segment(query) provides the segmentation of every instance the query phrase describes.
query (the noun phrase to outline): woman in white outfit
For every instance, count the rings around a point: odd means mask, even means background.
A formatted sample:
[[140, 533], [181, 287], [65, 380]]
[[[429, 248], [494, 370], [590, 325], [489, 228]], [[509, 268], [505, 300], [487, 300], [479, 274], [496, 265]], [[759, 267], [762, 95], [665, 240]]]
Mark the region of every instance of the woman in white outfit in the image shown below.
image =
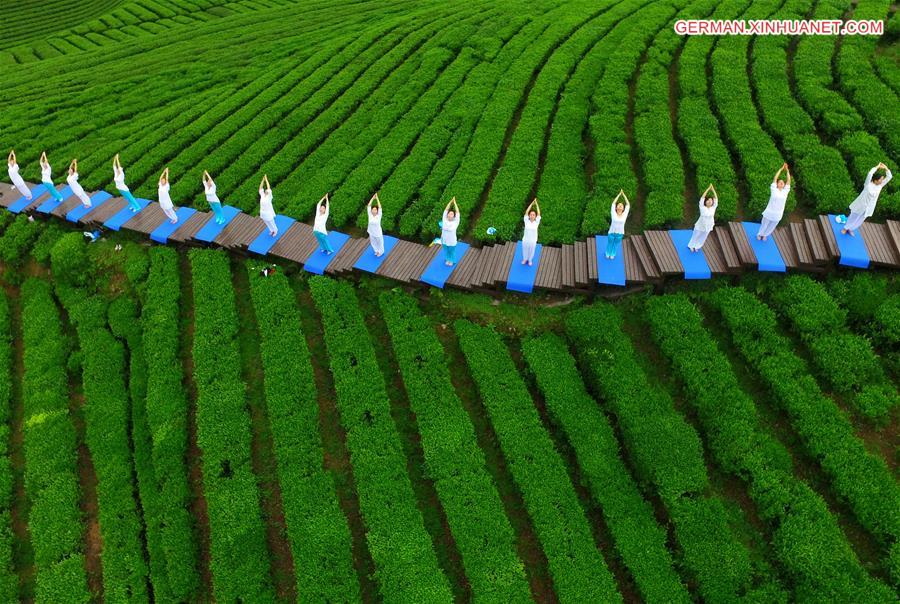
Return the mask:
[[535, 198], [526, 210], [524, 217], [524, 231], [522, 241], [522, 252], [523, 250], [522, 264], [532, 266], [538, 238], [538, 229], [541, 219], [540, 209], [538, 204], [538, 200]]
[[161, 209], [172, 224], [176, 224], [178, 219], [174, 206], [170, 196], [170, 188], [169, 169], [166, 167], [160, 177], [158, 185], [158, 199]]
[[611, 207], [611, 222], [607, 236], [607, 244], [605, 255], [607, 259], [614, 259], [620, 244], [624, 235], [624, 228], [630, 209], [630, 204], [623, 190], [621, 188], [616, 197], [612, 202]]
[[268, 229], [270, 236], [273, 237], [277, 236], [278, 230], [275, 221], [275, 213], [272, 202], [273, 198], [272, 190], [268, 180], [267, 175], [264, 175], [259, 188], [260, 204], [260, 209], [259, 213], [260, 217]]
[[220, 225], [225, 223], [225, 217], [222, 209], [222, 205], [217, 195], [216, 184], [208, 172], [204, 170], [202, 177], [204, 188], [205, 197], [213, 212], [215, 223]]
[[[784, 212], [787, 197], [791, 189], [791, 175], [787, 163], [784, 163], [780, 169], [776, 173], [770, 186], [770, 197], [762, 216], [761, 224], [757, 234], [757, 240], [766, 241], [781, 220]], [[785, 172], [786, 180], [781, 178], [781, 172]]]
[[445, 264], [452, 267], [456, 262], [457, 230], [460, 223], [459, 209], [454, 196], [447, 205], [443, 213], [442, 220], [442, 227], [441, 242], [445, 255]]
[[52, 181], [52, 169], [46, 154], [46, 152], [42, 152], [40, 159], [42, 178], [42, 183], [54, 199], [58, 202], [62, 202], [64, 199], [55, 186]]
[[316, 209], [316, 215], [314, 221], [313, 232], [319, 244], [321, 250], [324, 254], [329, 255], [333, 253], [333, 249], [327, 237], [327, 222], [330, 212], [330, 201], [327, 193], [317, 204]]
[[[868, 172], [865, 185], [861, 193], [850, 205], [851, 213], [841, 233], [855, 236], [855, 231], [862, 225], [866, 218], [871, 217], [874, 213], [881, 190], [892, 178], [892, 172], [884, 163], [880, 163]], [[884, 173], [875, 174], [880, 170], [884, 170]]]
[[380, 200], [376, 192], [370, 200], [367, 206], [368, 223], [367, 228], [370, 244], [376, 257], [380, 257], [384, 252], [384, 241], [381, 223], [382, 216]]
[[714, 228], [715, 220], [715, 213], [718, 203], [717, 193], [711, 183], [701, 196], [699, 203], [699, 217], [694, 226], [692, 236], [688, 244], [690, 251], [695, 252], [702, 248], [708, 236]]
[[8, 157], [8, 174], [12, 183], [11, 189], [12, 188], [18, 189], [21, 195], [30, 201], [32, 198], [32, 193], [31, 191], [19, 173], [19, 168], [14, 151], [11, 151]]
[[79, 176], [78, 174], [77, 159], [73, 159], [68, 170], [67, 183], [74, 194], [81, 200], [82, 204], [85, 208], [91, 208], [91, 200], [78, 181]]

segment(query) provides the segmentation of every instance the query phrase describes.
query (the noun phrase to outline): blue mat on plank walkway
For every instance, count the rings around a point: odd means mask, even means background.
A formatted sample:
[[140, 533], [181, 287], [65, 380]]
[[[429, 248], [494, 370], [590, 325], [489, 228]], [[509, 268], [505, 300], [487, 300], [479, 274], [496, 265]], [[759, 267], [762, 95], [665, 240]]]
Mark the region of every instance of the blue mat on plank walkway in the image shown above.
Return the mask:
[[542, 245], [538, 243], [536, 246], [532, 266], [522, 265], [523, 251], [523, 246], [521, 240], [517, 244], [507, 280], [507, 290], [515, 291], [523, 293], [532, 293], [541, 255]]
[[91, 198], [91, 207], [87, 208], [80, 204], [71, 210], [66, 215], [66, 220], [75, 223], [79, 222], [85, 215], [104, 204], [107, 201], [112, 198], [111, 194], [105, 191], [101, 191], [94, 194]]
[[30, 200], [24, 195], [8, 206], [9, 211], [16, 214], [21, 213], [24, 209], [35, 201], [41, 196], [48, 192], [46, 188], [43, 184], [38, 184], [31, 190], [32, 196]]
[[[318, 247], [309, 257], [304, 264], [304, 270], [313, 274], [322, 275], [327, 267], [350, 238], [348, 234], [333, 231], [327, 233], [327, 238], [333, 250], [333, 254], [326, 254]], [[387, 252], [381, 257], [384, 258], [387, 254]]]
[[261, 255], [266, 255], [269, 251], [293, 224], [296, 219], [281, 215], [276, 215], [275, 220], [277, 231], [276, 237], [272, 237], [269, 233], [268, 228], [265, 228], [248, 247], [248, 251]]
[[443, 289], [447, 280], [462, 260], [466, 252], [469, 248], [469, 245], [463, 242], [458, 242], [456, 249], [456, 261], [454, 265], [450, 266], [446, 265], [443, 250], [438, 253], [425, 270], [420, 278], [421, 281], [433, 286]]
[[777, 246], [774, 236], [769, 236], [766, 241], [757, 240], [756, 238], [760, 225], [759, 223], [746, 222], [742, 222], [745, 233], [758, 262], [758, 270], [764, 272], [786, 272], [786, 266], [782, 256]]
[[62, 201], [58, 201], [55, 197], [51, 196], [48, 200], [44, 202], [36, 208], [36, 211], [43, 214], [49, 214], [54, 209], [66, 201], [73, 194], [70, 186], [67, 185], [58, 191], [62, 197]]
[[177, 222], [173, 225], [168, 218], [150, 234], [150, 239], [158, 243], [166, 244], [169, 237], [188, 220], [197, 210], [187, 207], [180, 207], [176, 209]]
[[104, 222], [103, 226], [112, 230], [119, 231], [123, 225], [136, 216], [142, 211], [151, 203], [150, 200], [138, 198], [136, 199], [141, 209], [137, 212], [133, 212], [128, 204], [115, 214]]
[[607, 259], [605, 254], [607, 243], [607, 236], [599, 235], [595, 237], [598, 272], [598, 282], [601, 284], [622, 286], [626, 286], [625, 269], [622, 246], [620, 245], [615, 258], [613, 259]]
[[380, 257], [376, 257], [372, 248], [369, 244], [363, 253], [354, 265], [354, 269], [365, 271], [371, 273], [375, 273], [399, 241], [397, 238], [386, 235], [384, 237], [384, 252]]
[[869, 267], [870, 257], [860, 228], [857, 230], [854, 237], [848, 234], [842, 234], [841, 231], [844, 225], [836, 222], [835, 215], [829, 214], [828, 216], [830, 224], [836, 240], [839, 251], [839, 265], [865, 269]]
[[693, 230], [672, 230], [668, 232], [684, 269], [684, 278], [689, 280], [692, 279], [711, 279], [712, 275], [711, 270], [706, 259], [702, 248], [696, 252], [691, 252], [688, 246], [693, 233]]
[[222, 212], [225, 219], [223, 224], [216, 224], [214, 216], [211, 216], [204, 226], [194, 235], [194, 239], [207, 243], [212, 243], [224, 229], [241, 211], [237, 208], [232, 206], [224, 205], [222, 208]]

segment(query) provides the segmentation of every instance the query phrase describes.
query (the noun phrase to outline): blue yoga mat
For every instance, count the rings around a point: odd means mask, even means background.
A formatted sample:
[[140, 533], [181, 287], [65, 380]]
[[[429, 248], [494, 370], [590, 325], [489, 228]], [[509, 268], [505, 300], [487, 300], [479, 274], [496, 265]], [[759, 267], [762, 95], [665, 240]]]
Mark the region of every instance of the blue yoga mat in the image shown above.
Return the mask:
[[180, 207], [176, 210], [177, 222], [173, 225], [168, 218], [150, 234], [150, 239], [158, 243], [166, 244], [169, 237], [188, 220], [197, 210], [187, 207]]
[[431, 262], [420, 278], [421, 281], [442, 289], [444, 287], [447, 280], [459, 264], [469, 247], [469, 245], [463, 242], [458, 242], [455, 252], [456, 263], [452, 266], [445, 265], [445, 256], [443, 250], [439, 250], [439, 252]]
[[208, 243], [212, 243], [215, 239], [234, 218], [240, 213], [240, 209], [226, 205], [222, 207], [222, 212], [225, 219], [222, 225], [216, 223], [213, 215], [200, 230], [194, 235], [194, 239]]
[[756, 238], [760, 225], [759, 223], [743, 222], [742, 224], [751, 247], [757, 259], [759, 271], [768, 272], [786, 272], [786, 266], [773, 236], [769, 236], [766, 241], [757, 240]]
[[622, 246], [620, 245], [615, 258], [613, 259], [607, 259], [605, 253], [607, 242], [607, 236], [595, 236], [598, 272], [598, 282], [601, 284], [622, 286], [626, 286], [625, 269]]
[[150, 200], [137, 198], [136, 200], [140, 207], [140, 211], [136, 212], [132, 212], [128, 204], [115, 214], [104, 222], [103, 226], [112, 230], [119, 231], [123, 225], [136, 216], [151, 203]]
[[391, 236], [384, 236], [384, 252], [380, 257], [376, 257], [370, 245], [369, 245], [354, 265], [354, 268], [360, 270], [372, 273], [375, 273], [388, 256], [399, 240]]
[[841, 231], [844, 225], [836, 222], [834, 215], [829, 215], [829, 222], [832, 228], [839, 250], [839, 265], [865, 269], [869, 267], [870, 257], [862, 235], [861, 229], [857, 230], [854, 237], [848, 234], [842, 234]]
[[48, 192], [47, 191], [46, 187], [42, 184], [36, 186], [31, 190], [32, 196], [30, 200], [24, 196], [21, 197], [11, 204], [8, 208], [10, 212], [18, 214], [35, 201], [41, 196]]
[[684, 270], [685, 279], [710, 279], [712, 275], [711, 270], [707, 262], [702, 248], [696, 252], [691, 252], [688, 246], [693, 233], [692, 230], [671, 230], [669, 233]]
[[304, 270], [313, 274], [322, 275], [329, 264], [337, 255], [340, 250], [351, 237], [346, 234], [334, 231], [329, 231], [327, 238], [333, 250], [333, 254], [325, 254], [321, 249], [317, 248], [306, 261], [304, 265]]
[[105, 191], [101, 191], [94, 194], [91, 198], [91, 207], [87, 208], [80, 204], [71, 210], [66, 215], [66, 220], [72, 222], [77, 223], [86, 215], [113, 197], [111, 194]]
[[273, 238], [269, 233], [268, 228], [265, 228], [250, 245], [248, 251], [261, 255], [266, 255], [269, 251], [295, 221], [295, 219], [281, 215], [276, 215], [275, 222], [277, 229], [277, 235]]
[[522, 265], [523, 251], [522, 241], [517, 242], [507, 281], [507, 289], [524, 293], [532, 293], [537, 272], [542, 248], [541, 244], [536, 245], [532, 266]]
[[72, 195], [71, 187], [67, 185], [58, 191], [62, 197], [62, 201], [59, 201], [51, 195], [51, 197], [36, 208], [36, 211], [43, 214], [49, 214], [54, 209], [63, 203]]

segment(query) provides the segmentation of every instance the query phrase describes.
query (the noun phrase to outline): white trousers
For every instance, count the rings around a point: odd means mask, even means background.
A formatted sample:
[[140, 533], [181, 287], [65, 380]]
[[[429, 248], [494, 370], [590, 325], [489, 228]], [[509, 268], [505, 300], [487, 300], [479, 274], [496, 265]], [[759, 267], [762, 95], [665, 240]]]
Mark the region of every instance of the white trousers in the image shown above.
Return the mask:
[[163, 211], [167, 218], [172, 221], [177, 221], [177, 216], [176, 211], [172, 208], [164, 208]]
[[851, 212], [843, 228], [851, 231], [855, 231], [862, 225], [866, 218], [864, 213]]
[[33, 195], [24, 180], [19, 175], [15, 175], [12, 179], [14, 185], [22, 196], [29, 198]]
[[529, 262], [533, 261], [533, 259], [536, 249], [536, 241], [534, 242], [522, 240], [523, 256], [523, 260]]
[[711, 231], [699, 230], [695, 228], [692, 233], [692, 236], [687, 246], [691, 249], [700, 249], [704, 244]]
[[88, 195], [83, 191], [76, 193], [76, 195], [81, 201], [85, 207], [91, 207], [91, 201]]
[[369, 238], [370, 244], [375, 254], [381, 256], [384, 252], [384, 239], [383, 235], [381, 236], [370, 235]]
[[277, 226], [274, 219], [266, 220], [268, 219], [263, 219], [264, 224], [272, 235], [272, 236], [276, 236], [278, 231]]
[[758, 231], [758, 236], [764, 237], [768, 237], [771, 235], [778, 224], [779, 221], [775, 221], [764, 218], [762, 218], [760, 227]]

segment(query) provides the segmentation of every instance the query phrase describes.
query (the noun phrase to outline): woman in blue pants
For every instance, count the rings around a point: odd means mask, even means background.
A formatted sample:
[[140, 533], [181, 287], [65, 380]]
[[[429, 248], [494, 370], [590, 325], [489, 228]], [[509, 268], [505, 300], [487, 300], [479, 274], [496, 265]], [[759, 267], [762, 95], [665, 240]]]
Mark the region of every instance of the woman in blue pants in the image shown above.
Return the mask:
[[611, 205], [611, 222], [607, 237], [607, 245], [605, 255], [607, 259], [614, 259], [616, 255], [624, 234], [624, 226], [627, 219], [630, 208], [630, 204], [623, 190], [620, 190]]
[[445, 264], [452, 267], [456, 262], [457, 230], [460, 223], [459, 209], [455, 197], [453, 197], [445, 208], [442, 217], [442, 225], [441, 242], [445, 255]]
[[213, 212], [216, 224], [224, 224], [225, 218], [222, 208], [222, 204], [217, 195], [216, 189], [216, 185], [212, 178], [207, 171], [204, 171], [202, 177], [206, 199], [210, 206]]
[[321, 251], [327, 255], [334, 253], [332, 247], [327, 238], [327, 230], [326, 225], [330, 211], [330, 203], [328, 193], [317, 203], [313, 231], [315, 236], [319, 244]]
[[58, 202], [63, 202], [63, 197], [56, 188], [52, 181], [52, 170], [48, 160], [46, 152], [42, 152], [40, 158], [40, 162], [42, 178], [42, 183], [54, 199]]
[[116, 154], [113, 161], [114, 181], [116, 187], [119, 192], [126, 200], [132, 212], [138, 212], [142, 209], [140, 205], [131, 193], [125, 182], [125, 174], [120, 162], [119, 154]]

